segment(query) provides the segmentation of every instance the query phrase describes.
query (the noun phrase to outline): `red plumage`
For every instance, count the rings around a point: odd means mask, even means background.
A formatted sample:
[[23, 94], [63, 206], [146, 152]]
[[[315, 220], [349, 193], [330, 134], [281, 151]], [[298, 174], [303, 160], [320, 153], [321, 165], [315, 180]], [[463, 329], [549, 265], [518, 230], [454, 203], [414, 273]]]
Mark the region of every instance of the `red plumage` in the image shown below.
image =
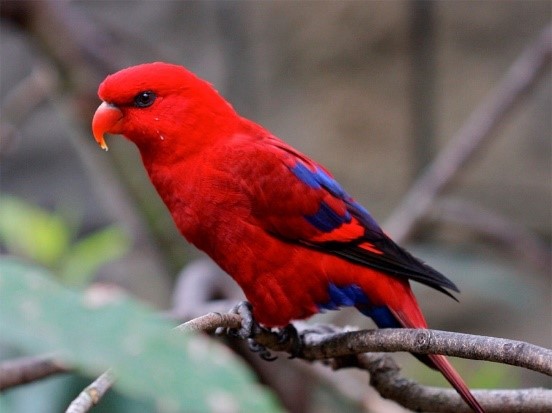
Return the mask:
[[[454, 284], [430, 267], [413, 257], [387, 237], [366, 210], [352, 199], [325, 169], [274, 136], [260, 126], [239, 116], [211, 86], [182, 67], [163, 63], [153, 63], [128, 68], [106, 78], [99, 88], [99, 96], [104, 102], [94, 116], [93, 127], [95, 138], [105, 148], [104, 132], [122, 134], [137, 145], [150, 178], [172, 215], [177, 226], [186, 239], [211, 256], [241, 287], [252, 306], [256, 320], [269, 327], [286, 325], [293, 320], [306, 318], [322, 310], [352, 305], [371, 317], [381, 327], [398, 327], [427, 328], [426, 323], [409, 286], [409, 279], [417, 280], [447, 294], [446, 289], [456, 290]], [[484, 411], [445, 357], [431, 355], [420, 359], [439, 369], [475, 411]]]

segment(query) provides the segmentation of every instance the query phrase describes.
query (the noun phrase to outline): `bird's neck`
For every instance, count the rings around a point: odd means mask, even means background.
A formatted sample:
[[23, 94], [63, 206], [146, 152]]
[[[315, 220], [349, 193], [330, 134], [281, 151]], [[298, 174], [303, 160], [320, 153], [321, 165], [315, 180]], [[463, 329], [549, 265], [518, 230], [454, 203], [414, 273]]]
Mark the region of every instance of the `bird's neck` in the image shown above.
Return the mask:
[[[254, 132], [262, 129], [257, 125], [236, 116], [211, 121], [219, 125], [215, 128], [197, 128], [191, 127], [181, 128], [181, 135], [173, 139], [179, 139], [176, 145], [171, 143], [172, 137], [167, 135], [163, 141], [155, 142], [155, 147], [142, 145], [138, 145], [144, 165], [153, 184], [160, 196], [171, 212], [177, 226], [185, 237], [190, 241], [196, 243], [194, 229], [205, 226], [207, 221], [213, 223], [217, 220], [212, 219], [205, 221], [197, 217], [197, 211], [204, 211], [213, 205], [208, 202], [203, 205], [204, 192], [210, 189], [205, 187], [209, 182], [208, 175], [227, 160], [224, 154], [226, 149], [233, 147], [233, 138], [247, 136], [258, 136]], [[212, 215], [217, 215], [215, 210]], [[200, 220], [202, 225], [197, 225]]]

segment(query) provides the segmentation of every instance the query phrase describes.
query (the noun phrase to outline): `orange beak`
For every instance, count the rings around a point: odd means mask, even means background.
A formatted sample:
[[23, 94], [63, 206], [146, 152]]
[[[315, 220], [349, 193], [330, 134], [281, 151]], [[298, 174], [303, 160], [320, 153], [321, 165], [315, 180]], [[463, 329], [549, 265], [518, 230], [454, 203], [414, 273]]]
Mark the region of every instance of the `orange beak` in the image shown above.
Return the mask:
[[108, 147], [103, 136], [107, 133], [117, 134], [121, 132], [121, 119], [123, 118], [123, 114], [120, 109], [113, 105], [105, 102], [102, 103], [95, 112], [92, 122], [92, 130], [96, 141], [103, 150], [108, 150]]

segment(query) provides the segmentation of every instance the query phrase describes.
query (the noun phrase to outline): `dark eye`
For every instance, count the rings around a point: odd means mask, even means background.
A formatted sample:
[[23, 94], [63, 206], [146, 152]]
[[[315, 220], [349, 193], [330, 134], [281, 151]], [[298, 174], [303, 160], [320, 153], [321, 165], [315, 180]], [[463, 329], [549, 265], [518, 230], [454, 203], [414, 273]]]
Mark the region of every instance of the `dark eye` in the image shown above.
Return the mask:
[[143, 108], [151, 106], [154, 102], [156, 98], [156, 94], [151, 91], [144, 91], [137, 94], [134, 99], [134, 105], [137, 107]]

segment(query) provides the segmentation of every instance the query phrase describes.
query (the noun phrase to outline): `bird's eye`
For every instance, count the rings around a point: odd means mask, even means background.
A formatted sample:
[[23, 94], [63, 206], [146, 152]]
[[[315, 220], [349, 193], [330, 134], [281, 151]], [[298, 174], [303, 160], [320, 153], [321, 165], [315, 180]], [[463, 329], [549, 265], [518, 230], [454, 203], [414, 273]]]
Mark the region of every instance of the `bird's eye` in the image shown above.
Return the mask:
[[156, 98], [156, 94], [151, 91], [144, 91], [137, 94], [134, 99], [134, 105], [137, 107], [141, 108], [145, 108], [151, 106], [154, 102]]

